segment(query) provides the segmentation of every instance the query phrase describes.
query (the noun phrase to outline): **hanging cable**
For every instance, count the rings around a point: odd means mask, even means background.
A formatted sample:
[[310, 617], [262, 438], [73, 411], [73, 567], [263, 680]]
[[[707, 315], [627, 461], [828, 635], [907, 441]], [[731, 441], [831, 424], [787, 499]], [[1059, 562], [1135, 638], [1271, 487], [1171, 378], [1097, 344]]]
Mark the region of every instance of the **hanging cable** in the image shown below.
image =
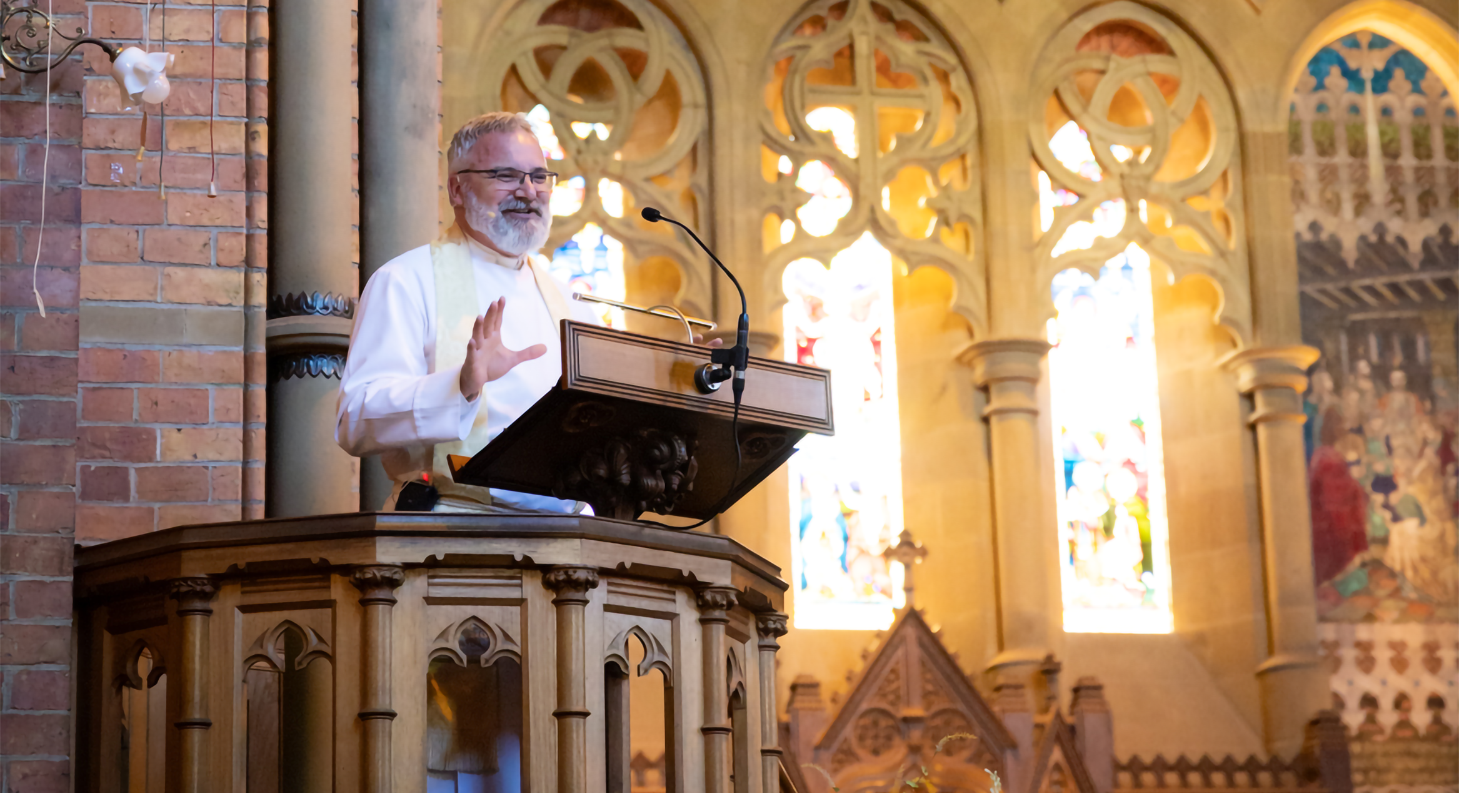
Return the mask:
[[[159, 105], [160, 119], [158, 190], [159, 199], [165, 199], [165, 186], [166, 118], [165, 101]], [[167, 0], [162, 0], [161, 47], [162, 52], [167, 53], [167, 21], [168, 13]]]
[[53, 0], [47, 0], [47, 43], [46, 50], [48, 58], [45, 74], [44, 104], [45, 130], [39, 221], [36, 252], [33, 264], [33, 291], [41, 317], [47, 317], [44, 302], [38, 288], [38, 266], [42, 254], [47, 201], [49, 166], [49, 157], [51, 145], [51, 100], [50, 95], [52, 63], [49, 59], [52, 43], [53, 17]]
[[216, 178], [217, 166], [216, 168], [215, 125], [217, 93], [216, 70], [216, 48], [218, 37], [218, 24], [216, 6], [216, 0], [212, 0], [211, 11], [212, 40], [210, 42], [210, 95], [209, 100], [210, 108], [209, 129], [210, 161], [210, 180], [208, 197], [217, 197]]

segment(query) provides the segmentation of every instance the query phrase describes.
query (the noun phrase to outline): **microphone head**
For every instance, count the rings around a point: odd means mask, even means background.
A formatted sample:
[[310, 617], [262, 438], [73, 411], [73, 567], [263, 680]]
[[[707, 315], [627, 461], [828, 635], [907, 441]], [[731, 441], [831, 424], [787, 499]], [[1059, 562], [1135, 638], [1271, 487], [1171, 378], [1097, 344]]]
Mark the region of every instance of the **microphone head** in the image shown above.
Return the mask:
[[653, 207], [644, 207], [641, 212], [641, 216], [646, 220], [650, 222], [657, 222], [663, 217], [660, 211]]

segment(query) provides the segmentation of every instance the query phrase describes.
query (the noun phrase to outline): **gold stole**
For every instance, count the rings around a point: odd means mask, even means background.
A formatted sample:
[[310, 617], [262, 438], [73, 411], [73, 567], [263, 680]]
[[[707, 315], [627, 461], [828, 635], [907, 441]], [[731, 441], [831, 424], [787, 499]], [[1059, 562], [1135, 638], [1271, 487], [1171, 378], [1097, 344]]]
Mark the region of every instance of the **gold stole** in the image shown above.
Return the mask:
[[[436, 332], [434, 362], [431, 373], [463, 365], [476, 318], [481, 314], [475, 280], [469, 241], [457, 225], [453, 225], [444, 236], [431, 244], [436, 304]], [[491, 504], [489, 490], [483, 487], [458, 484], [453, 481], [449, 459], [451, 455], [472, 456], [484, 448], [488, 441], [486, 391], [490, 384], [486, 384], [477, 399], [483, 400], [470, 432], [464, 440], [435, 445], [432, 454], [431, 483], [441, 495], [467, 499], [484, 504]], [[524, 264], [531, 272], [553, 323], [554, 330], [560, 334], [561, 321], [570, 317], [568, 304], [548, 271], [546, 261], [535, 261], [529, 255]]]

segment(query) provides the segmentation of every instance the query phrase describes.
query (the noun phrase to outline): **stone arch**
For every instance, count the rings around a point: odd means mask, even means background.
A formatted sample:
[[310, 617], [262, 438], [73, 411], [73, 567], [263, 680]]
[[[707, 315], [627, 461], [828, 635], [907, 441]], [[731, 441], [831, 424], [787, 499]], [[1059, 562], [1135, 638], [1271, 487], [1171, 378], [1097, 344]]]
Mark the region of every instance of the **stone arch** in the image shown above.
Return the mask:
[[[1175, 279], [1198, 274], [1215, 283], [1221, 296], [1213, 317], [1241, 347], [1250, 338], [1251, 302], [1242, 190], [1238, 116], [1229, 83], [1203, 46], [1173, 19], [1143, 5], [1123, 0], [1084, 11], [1069, 21], [1046, 44], [1030, 91], [1029, 138], [1036, 164], [1048, 178], [1048, 190], [1072, 197], [1062, 205], [1042, 209], [1042, 233], [1034, 251], [1040, 283], [1071, 267], [1096, 276], [1105, 262], [1136, 242]], [[1071, 171], [1050, 149], [1054, 133], [1072, 119], [1086, 135], [1099, 173], [1092, 176]], [[1115, 235], [1094, 237], [1081, 247], [1064, 248], [1067, 233], [1113, 201], [1124, 211], [1124, 225]], [[1146, 113], [1145, 123], [1133, 123], [1138, 112]]]
[[[677, 268], [679, 279], [673, 299], [691, 313], [705, 314], [712, 309], [710, 264], [689, 241], [664, 224], [656, 226], [638, 217], [638, 209], [653, 205], [713, 241], [712, 141], [708, 79], [702, 56], [703, 36], [691, 41], [685, 23], [693, 17], [677, 7], [671, 15], [651, 0], [594, 0], [570, 4], [561, 0], [523, 0], [472, 22], [478, 31], [469, 52], [458, 54], [463, 74], [479, 75], [469, 86], [446, 93], [447, 124], [457, 124], [479, 112], [496, 109], [526, 112], [539, 105], [546, 109], [563, 156], [554, 166], [570, 194], [563, 204], [556, 202], [554, 230], [544, 250], [556, 250], [591, 223], [622, 245], [631, 266], [668, 259]], [[615, 198], [604, 199], [597, 190], [606, 179]], [[575, 203], [578, 179], [582, 179], [581, 202]]]
[[1291, 58], [1282, 92], [1277, 98], [1283, 105], [1291, 94], [1310, 60], [1329, 43], [1344, 36], [1364, 30], [1370, 30], [1394, 41], [1424, 61], [1436, 73], [1451, 95], [1459, 96], [1459, 31], [1425, 9], [1404, 0], [1358, 0], [1330, 14], [1306, 36]]
[[[830, 259], [868, 233], [912, 270], [931, 264], [951, 276], [956, 286], [951, 310], [965, 318], [979, 336], [986, 328], [978, 108], [970, 70], [962, 51], [928, 10], [904, 0], [810, 0], [781, 29], [763, 63], [766, 102], [760, 106], [763, 179], [758, 203], [761, 219], [794, 226], [794, 236], [767, 249], [764, 287], [772, 310], [786, 303], [780, 280], [790, 262], [807, 258], [829, 265]], [[850, 205], [831, 230], [807, 228], [800, 210], [815, 198], [800, 185], [808, 165], [829, 168], [846, 189]], [[845, 108], [857, 126], [855, 155], [807, 119], [809, 110]], [[926, 202], [917, 212], [895, 206], [903, 183]], [[882, 110], [897, 112], [894, 118], [883, 123]], [[926, 229], [920, 236], [908, 231], [919, 223]]]

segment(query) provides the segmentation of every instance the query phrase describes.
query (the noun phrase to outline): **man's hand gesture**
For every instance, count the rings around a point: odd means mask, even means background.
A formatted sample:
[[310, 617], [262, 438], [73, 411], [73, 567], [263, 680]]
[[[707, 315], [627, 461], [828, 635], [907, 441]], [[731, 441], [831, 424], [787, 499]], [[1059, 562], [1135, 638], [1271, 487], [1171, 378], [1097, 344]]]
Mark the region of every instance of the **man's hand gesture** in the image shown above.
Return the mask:
[[520, 363], [538, 358], [545, 354], [548, 348], [542, 344], [536, 344], [519, 351], [510, 350], [503, 343], [501, 330], [505, 306], [505, 298], [500, 298], [489, 306], [486, 314], [476, 319], [461, 370], [460, 379], [461, 392], [469, 402], [476, 399], [485, 383], [499, 379]]

